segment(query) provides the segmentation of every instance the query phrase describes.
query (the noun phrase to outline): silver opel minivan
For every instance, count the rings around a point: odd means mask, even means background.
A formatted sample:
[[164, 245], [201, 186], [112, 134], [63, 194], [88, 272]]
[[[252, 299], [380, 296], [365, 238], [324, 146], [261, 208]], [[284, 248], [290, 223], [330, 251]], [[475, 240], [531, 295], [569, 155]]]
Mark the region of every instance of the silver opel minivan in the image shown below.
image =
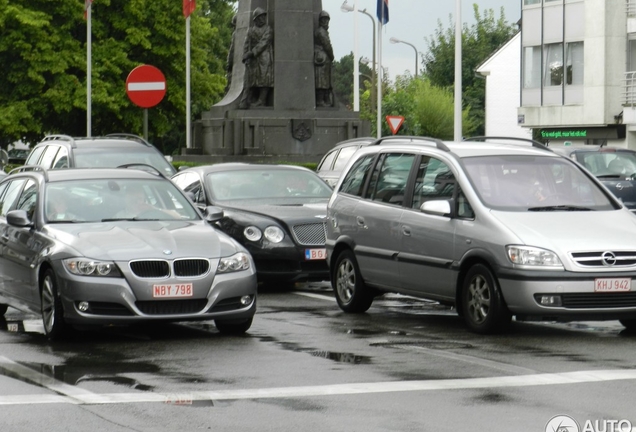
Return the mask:
[[577, 320], [619, 320], [627, 328], [636, 328], [636, 217], [592, 175], [572, 160], [557, 154], [539, 143], [525, 140], [483, 138], [461, 142], [443, 142], [432, 138], [395, 136], [382, 139], [358, 151], [346, 167], [328, 204], [327, 249], [332, 284], [339, 306], [346, 312], [362, 313], [370, 307], [375, 296], [391, 292], [436, 300], [443, 304], [454, 305], [470, 330], [480, 333], [490, 333], [506, 330], [513, 316], [518, 320], [572, 321]]

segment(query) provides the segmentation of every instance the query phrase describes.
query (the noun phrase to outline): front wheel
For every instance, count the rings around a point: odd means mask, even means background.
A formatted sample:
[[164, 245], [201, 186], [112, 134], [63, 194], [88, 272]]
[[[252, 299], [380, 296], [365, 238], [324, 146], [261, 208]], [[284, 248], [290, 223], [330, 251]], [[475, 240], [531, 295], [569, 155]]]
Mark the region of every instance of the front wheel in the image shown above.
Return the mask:
[[338, 305], [343, 311], [353, 313], [362, 313], [368, 310], [373, 302], [374, 296], [366, 286], [362, 278], [357, 261], [353, 252], [347, 249], [343, 251], [338, 255], [332, 275], [331, 282], [336, 298]]
[[224, 334], [237, 335], [244, 334], [251, 326], [254, 318], [250, 318], [246, 320], [215, 320], [215, 325], [219, 331]]
[[494, 333], [506, 330], [509, 326], [511, 321], [512, 315], [508, 309], [501, 294], [497, 281], [489, 268], [482, 264], [477, 264], [469, 269], [464, 279], [462, 289], [462, 307], [464, 320], [469, 328], [474, 332], [483, 334]]
[[41, 312], [45, 333], [49, 339], [61, 339], [68, 330], [68, 326], [64, 320], [64, 313], [62, 304], [59, 296], [55, 272], [51, 269], [47, 269], [44, 274], [41, 284]]

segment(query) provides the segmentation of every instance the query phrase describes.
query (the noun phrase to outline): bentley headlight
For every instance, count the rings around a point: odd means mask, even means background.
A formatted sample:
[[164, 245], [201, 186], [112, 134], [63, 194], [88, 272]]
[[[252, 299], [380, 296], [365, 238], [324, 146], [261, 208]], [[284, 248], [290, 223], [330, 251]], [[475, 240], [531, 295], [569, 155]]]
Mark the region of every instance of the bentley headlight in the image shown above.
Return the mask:
[[239, 271], [246, 270], [250, 268], [250, 260], [248, 254], [240, 252], [228, 257], [224, 257], [220, 259], [217, 268], [217, 273], [227, 273]]
[[276, 226], [270, 226], [265, 229], [264, 234], [265, 238], [271, 242], [274, 243], [280, 243], [284, 238], [284, 233], [282, 229]]
[[262, 232], [258, 227], [254, 226], [249, 226], [244, 229], [243, 233], [246, 239], [250, 241], [258, 241], [260, 240], [262, 236]]
[[66, 269], [71, 273], [76, 275], [85, 276], [112, 277], [123, 277], [114, 262], [110, 262], [93, 260], [85, 258], [70, 258], [62, 261]]
[[507, 246], [508, 257], [513, 264], [526, 266], [547, 268], [556, 269], [562, 269], [563, 265], [558, 257], [555, 253], [548, 250], [527, 246]]

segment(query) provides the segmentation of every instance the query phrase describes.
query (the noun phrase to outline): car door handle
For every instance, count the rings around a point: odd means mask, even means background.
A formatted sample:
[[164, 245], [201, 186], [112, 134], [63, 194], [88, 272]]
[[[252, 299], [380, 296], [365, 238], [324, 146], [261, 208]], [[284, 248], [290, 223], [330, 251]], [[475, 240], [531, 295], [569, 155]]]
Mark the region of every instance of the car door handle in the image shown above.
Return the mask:
[[402, 226], [402, 234], [405, 236], [411, 236], [411, 230], [409, 226]]
[[359, 216], [356, 219], [358, 226], [365, 229], [368, 229], [364, 220], [365, 219]]

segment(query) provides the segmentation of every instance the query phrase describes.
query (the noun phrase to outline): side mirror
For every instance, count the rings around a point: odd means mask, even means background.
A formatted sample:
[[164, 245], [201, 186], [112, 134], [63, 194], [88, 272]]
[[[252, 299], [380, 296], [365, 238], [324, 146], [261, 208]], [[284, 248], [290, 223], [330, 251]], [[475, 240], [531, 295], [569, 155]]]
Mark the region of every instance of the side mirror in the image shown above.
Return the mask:
[[6, 216], [7, 222], [10, 225], [18, 227], [28, 227], [33, 225], [32, 221], [29, 218], [25, 210], [13, 210], [8, 212]]
[[433, 215], [451, 217], [452, 213], [451, 200], [432, 200], [424, 202], [421, 206], [420, 210], [425, 213]]
[[221, 208], [213, 206], [207, 206], [205, 210], [205, 215], [206, 221], [210, 222], [210, 223], [218, 221], [223, 218], [224, 214], [223, 210]]

